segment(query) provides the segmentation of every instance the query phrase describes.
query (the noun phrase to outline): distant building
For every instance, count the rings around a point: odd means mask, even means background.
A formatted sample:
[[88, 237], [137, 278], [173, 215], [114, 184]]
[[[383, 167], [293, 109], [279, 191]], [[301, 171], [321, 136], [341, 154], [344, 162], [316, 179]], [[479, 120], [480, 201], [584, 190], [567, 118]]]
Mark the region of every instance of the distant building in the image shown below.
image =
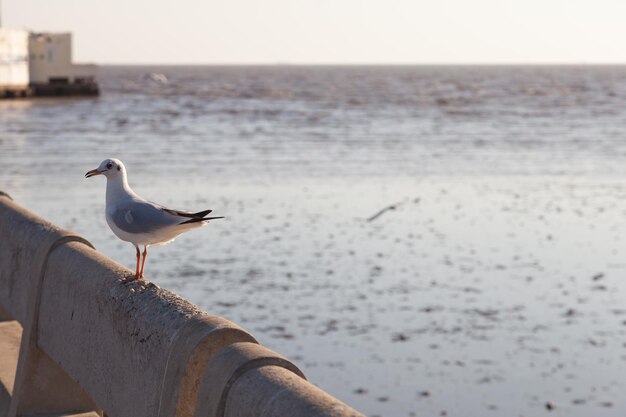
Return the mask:
[[0, 28], [0, 96], [3, 95], [3, 91], [23, 91], [28, 89], [30, 81], [29, 74], [29, 56], [28, 52], [29, 34], [27, 31]]
[[38, 33], [22, 30], [0, 28], [0, 97], [16, 97], [32, 95], [39, 96], [62, 95], [97, 95], [99, 91], [96, 79], [97, 75], [97, 67], [93, 65], [77, 65], [72, 63], [72, 56], [71, 33]]

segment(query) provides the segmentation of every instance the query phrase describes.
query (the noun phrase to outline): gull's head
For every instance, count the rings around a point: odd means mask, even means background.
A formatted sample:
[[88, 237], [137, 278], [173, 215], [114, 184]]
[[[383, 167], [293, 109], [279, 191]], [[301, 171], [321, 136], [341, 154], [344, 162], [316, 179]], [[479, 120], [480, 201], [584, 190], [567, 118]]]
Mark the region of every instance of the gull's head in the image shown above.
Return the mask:
[[87, 178], [98, 175], [104, 175], [107, 179], [111, 179], [125, 174], [125, 168], [123, 164], [120, 160], [116, 159], [106, 159], [102, 161], [98, 168], [92, 170], [86, 173], [85, 176]]

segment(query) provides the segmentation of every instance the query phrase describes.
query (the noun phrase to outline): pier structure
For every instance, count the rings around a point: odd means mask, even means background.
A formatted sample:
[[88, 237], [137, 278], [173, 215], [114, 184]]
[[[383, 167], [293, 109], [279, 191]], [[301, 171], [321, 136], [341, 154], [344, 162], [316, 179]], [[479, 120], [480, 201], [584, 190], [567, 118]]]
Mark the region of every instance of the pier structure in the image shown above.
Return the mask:
[[120, 281], [133, 273], [99, 253], [88, 241], [73, 232], [59, 228], [25, 209], [0, 192], [0, 417], [71, 416], [84, 417], [364, 417], [356, 411], [308, 382], [299, 368], [283, 356], [260, 345], [248, 331], [224, 318], [212, 316], [173, 293], [142, 280], [124, 284]]
[[72, 62], [72, 38], [71, 33], [41, 33], [18, 29], [0, 28], [0, 98], [8, 98], [34, 96], [57, 96], [84, 95], [91, 96], [100, 94], [97, 82], [97, 66], [90, 64], [79, 65]]

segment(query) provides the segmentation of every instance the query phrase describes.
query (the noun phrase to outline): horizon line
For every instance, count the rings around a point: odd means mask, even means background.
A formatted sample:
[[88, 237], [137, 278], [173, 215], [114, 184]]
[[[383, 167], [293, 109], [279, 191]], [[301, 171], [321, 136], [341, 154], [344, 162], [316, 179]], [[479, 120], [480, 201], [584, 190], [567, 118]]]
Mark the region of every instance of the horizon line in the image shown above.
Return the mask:
[[[427, 63], [369, 63], [365, 62], [345, 63], [297, 63], [281, 62], [269, 63], [265, 62], [233, 63], [224, 62], [222, 63], [167, 63], [151, 62], [139, 63], [117, 62], [95, 63], [96, 65], [105, 66], [269, 66], [292, 66], [296, 67], [309, 66], [408, 66], [472, 66], [476, 67], [485, 66], [587, 66], [626, 66], [626, 61], [620, 62], [493, 62], [489, 63], [475, 62], [461, 62], [439, 63], [435, 62]], [[89, 61], [77, 60], [78, 63], [85, 63]]]

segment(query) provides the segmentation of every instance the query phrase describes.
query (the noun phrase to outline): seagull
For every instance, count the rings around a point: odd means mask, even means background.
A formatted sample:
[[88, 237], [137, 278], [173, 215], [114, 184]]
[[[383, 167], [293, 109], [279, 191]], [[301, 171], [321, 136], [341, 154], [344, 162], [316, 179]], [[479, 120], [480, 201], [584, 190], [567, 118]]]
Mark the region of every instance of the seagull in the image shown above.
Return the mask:
[[[99, 167], [86, 173], [84, 177], [88, 178], [98, 175], [103, 175], [107, 178], [106, 199], [106, 220], [113, 233], [120, 239], [131, 243], [135, 246], [137, 262], [135, 275], [127, 278], [124, 282], [134, 281], [143, 277], [144, 267], [147, 255], [147, 247], [169, 243], [181, 234], [195, 228], [206, 225], [211, 220], [220, 219], [224, 217], [207, 217], [213, 210], [206, 210], [194, 213], [170, 209], [158, 204], [147, 201], [136, 194], [128, 185], [126, 168], [119, 159], [106, 159], [100, 163]], [[140, 245], [144, 245], [143, 258], [140, 252]]]

